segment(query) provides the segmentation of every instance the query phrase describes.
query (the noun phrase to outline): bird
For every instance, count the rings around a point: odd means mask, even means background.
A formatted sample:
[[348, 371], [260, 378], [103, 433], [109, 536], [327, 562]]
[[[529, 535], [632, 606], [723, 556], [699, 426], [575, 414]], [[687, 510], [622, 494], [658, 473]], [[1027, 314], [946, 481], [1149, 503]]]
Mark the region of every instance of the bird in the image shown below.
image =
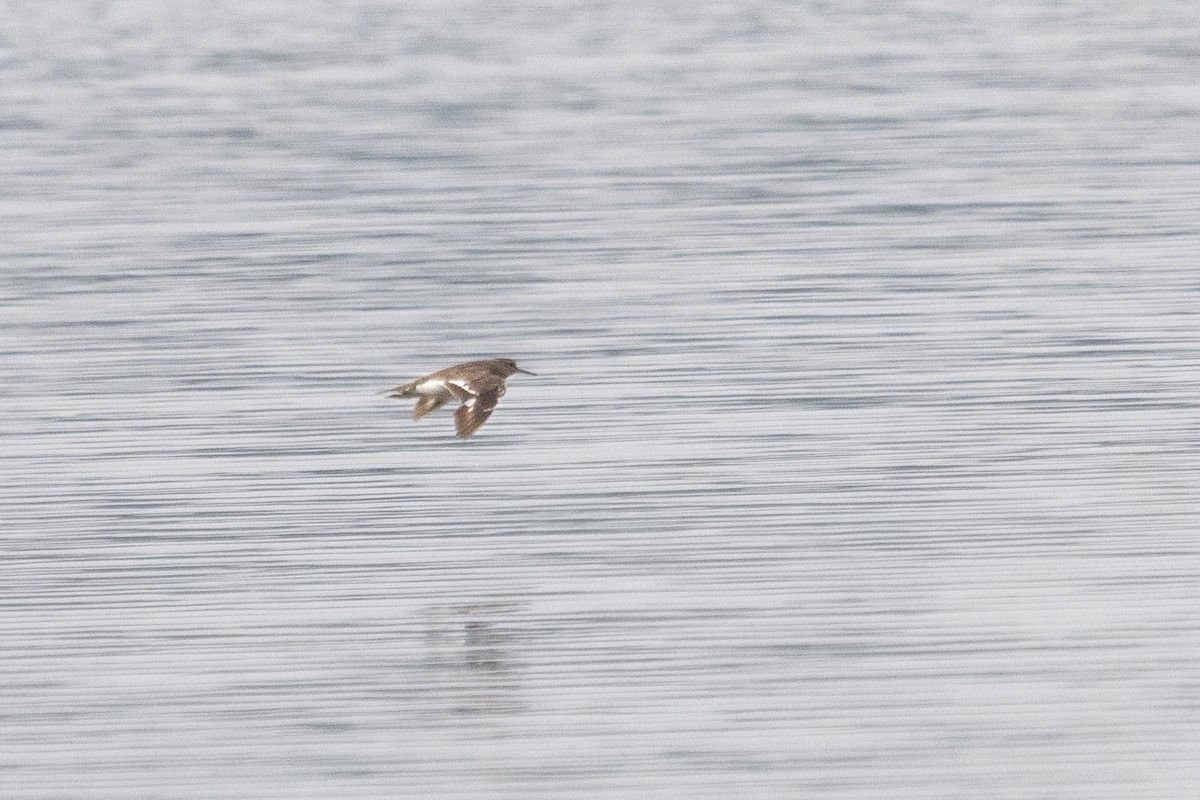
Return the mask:
[[419, 420], [451, 400], [458, 400], [461, 404], [455, 412], [457, 435], [464, 440], [477, 431], [489, 418], [506, 389], [506, 379], [515, 373], [534, 374], [517, 366], [514, 360], [506, 358], [494, 358], [463, 363], [443, 369], [389, 390], [387, 396], [398, 398], [418, 397], [412, 416], [414, 421]]

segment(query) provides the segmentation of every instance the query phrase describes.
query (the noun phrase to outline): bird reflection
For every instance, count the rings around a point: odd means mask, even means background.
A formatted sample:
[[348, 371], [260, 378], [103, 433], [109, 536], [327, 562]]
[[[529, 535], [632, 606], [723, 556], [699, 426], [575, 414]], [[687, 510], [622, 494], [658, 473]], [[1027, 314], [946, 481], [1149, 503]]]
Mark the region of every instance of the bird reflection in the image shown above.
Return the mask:
[[492, 715], [516, 713], [527, 706], [521, 696], [521, 663], [513, 656], [520, 639], [512, 626], [506, 624], [521, 605], [509, 603], [476, 603], [470, 604], [430, 607], [426, 611], [425, 639], [428, 665], [434, 673], [434, 685], [439, 687], [448, 705], [447, 713], [454, 715]]

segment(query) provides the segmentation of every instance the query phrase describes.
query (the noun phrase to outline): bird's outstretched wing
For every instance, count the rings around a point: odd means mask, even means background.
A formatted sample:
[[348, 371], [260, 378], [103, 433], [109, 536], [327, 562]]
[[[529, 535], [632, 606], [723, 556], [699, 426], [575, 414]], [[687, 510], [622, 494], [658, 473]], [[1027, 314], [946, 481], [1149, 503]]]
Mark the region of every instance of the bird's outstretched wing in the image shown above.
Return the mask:
[[447, 398], [443, 397], [422, 396], [417, 402], [413, 410], [412, 417], [414, 421], [419, 420], [425, 416], [439, 408], [446, 402]]
[[458, 436], [465, 439], [471, 435], [487, 421], [498, 403], [500, 392], [498, 387], [493, 387], [469, 397], [457, 410], [455, 414], [456, 427]]

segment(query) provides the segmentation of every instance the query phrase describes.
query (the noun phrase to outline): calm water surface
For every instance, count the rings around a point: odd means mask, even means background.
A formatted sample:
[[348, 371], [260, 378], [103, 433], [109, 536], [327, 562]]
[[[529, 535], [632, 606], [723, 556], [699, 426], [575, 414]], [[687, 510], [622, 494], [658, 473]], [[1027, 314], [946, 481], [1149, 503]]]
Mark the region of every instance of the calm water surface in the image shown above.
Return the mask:
[[[1008, 3], [694, 3], [674, 10], [638, 3], [131, 2], [11, 4], [0, 22], [0, 579], [0, 794], [7, 798], [1194, 798], [1200, 790], [1200, 544], [1200, 233], [1200, 97], [1196, 68], [1200, 16], [1194, 4]], [[382, 390], [439, 367], [485, 356], [511, 356], [539, 376], [516, 375], [490, 424], [462, 443], [445, 411], [418, 424]]]

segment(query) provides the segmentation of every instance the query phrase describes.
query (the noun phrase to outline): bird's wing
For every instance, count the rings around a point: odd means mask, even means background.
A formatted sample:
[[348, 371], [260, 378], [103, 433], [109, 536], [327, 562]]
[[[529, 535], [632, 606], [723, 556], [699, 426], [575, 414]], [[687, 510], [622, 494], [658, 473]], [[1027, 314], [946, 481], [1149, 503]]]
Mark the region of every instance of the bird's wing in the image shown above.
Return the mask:
[[419, 420], [428, 414], [438, 409], [446, 402], [447, 398], [443, 397], [427, 396], [423, 396], [417, 402], [413, 410], [412, 417], [414, 421]]
[[497, 405], [499, 397], [499, 390], [494, 388], [483, 392], [477, 396], [467, 400], [455, 413], [455, 418], [458, 437], [467, 438], [482, 426], [488, 419]]

